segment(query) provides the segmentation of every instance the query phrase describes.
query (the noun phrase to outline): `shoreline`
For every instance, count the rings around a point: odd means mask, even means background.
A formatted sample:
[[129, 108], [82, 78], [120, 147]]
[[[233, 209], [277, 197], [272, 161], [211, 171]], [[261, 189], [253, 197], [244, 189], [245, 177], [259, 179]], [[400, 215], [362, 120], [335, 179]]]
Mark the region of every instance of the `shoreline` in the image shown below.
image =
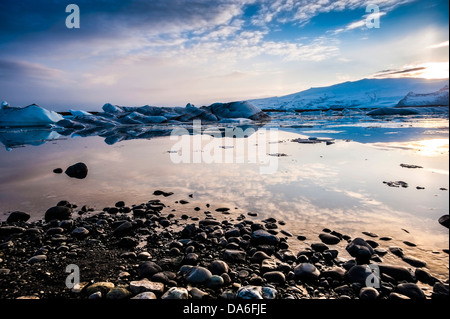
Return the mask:
[[[378, 247], [380, 242], [392, 240], [368, 232], [369, 240], [359, 239], [324, 228], [315, 241], [299, 251], [290, 249], [289, 241], [301, 241], [305, 238], [296, 238], [282, 227], [284, 222], [272, 217], [261, 220], [256, 216], [237, 214], [231, 208], [213, 209], [207, 204], [177, 217], [164, 202], [172, 194], [157, 192], [156, 198], [146, 203], [127, 206], [122, 202], [100, 212], [91, 212], [88, 207], [74, 207], [66, 201], [58, 203], [51, 216], [47, 213], [47, 220], [3, 222], [0, 228], [0, 299], [34, 298], [43, 299], [131, 299], [169, 299], [176, 298], [229, 300], [262, 299], [390, 299], [409, 297], [413, 299], [438, 299], [448, 295], [448, 277], [443, 282], [427, 270], [425, 262], [404, 252], [399, 246], [388, 250]], [[378, 266], [381, 271], [381, 286], [377, 289], [366, 287], [368, 263]], [[73, 274], [66, 271], [66, 266], [75, 265], [79, 268], [80, 284], [73, 289], [66, 286], [66, 279]], [[394, 254], [412, 267], [406, 267], [385, 263], [382, 257], [388, 254]], [[335, 244], [346, 244], [346, 251], [354, 257], [343, 258]], [[78, 216], [77, 211], [85, 212]]]

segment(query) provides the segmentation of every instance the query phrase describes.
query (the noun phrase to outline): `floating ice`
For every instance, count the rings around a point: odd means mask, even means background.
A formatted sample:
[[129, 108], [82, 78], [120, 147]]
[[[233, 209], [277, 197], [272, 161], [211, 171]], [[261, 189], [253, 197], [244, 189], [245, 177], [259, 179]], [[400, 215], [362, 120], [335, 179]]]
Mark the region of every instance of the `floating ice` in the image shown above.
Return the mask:
[[56, 112], [47, 110], [38, 106], [34, 104], [23, 108], [18, 108], [6, 106], [2, 102], [2, 107], [0, 110], [0, 127], [18, 127], [41, 126], [48, 126], [53, 124], [63, 119], [63, 117]]
[[92, 115], [91, 113], [81, 110], [75, 110], [69, 109], [70, 113], [74, 116], [84, 116], [84, 115], [88, 116]]

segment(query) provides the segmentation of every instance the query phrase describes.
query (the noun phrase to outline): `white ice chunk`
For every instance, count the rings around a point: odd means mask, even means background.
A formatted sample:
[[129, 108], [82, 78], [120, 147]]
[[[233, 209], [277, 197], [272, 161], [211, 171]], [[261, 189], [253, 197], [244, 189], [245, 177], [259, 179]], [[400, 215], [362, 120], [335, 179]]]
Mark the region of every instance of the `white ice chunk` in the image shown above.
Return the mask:
[[104, 112], [109, 113], [120, 113], [124, 111], [120, 108], [120, 107], [112, 105], [113, 104], [107, 103], [102, 107], [102, 108]]
[[88, 116], [92, 115], [91, 113], [81, 110], [75, 110], [69, 109], [70, 113], [74, 116]]
[[34, 104], [29, 106], [21, 108], [3, 107], [0, 111], [0, 127], [16, 127], [39, 126], [47, 126], [55, 123], [63, 119], [61, 115], [53, 111], [42, 108]]

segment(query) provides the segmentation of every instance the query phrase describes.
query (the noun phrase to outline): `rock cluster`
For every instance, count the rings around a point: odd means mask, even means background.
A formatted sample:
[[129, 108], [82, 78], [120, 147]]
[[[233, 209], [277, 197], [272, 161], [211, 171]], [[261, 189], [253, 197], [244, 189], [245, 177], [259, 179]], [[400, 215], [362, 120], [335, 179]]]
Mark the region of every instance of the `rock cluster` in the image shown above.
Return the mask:
[[[285, 224], [272, 218], [261, 221], [248, 220], [243, 216], [221, 220], [208, 214], [204, 219], [186, 216], [177, 219], [173, 213], [164, 213], [165, 204], [156, 199], [142, 204], [129, 206], [120, 201], [113, 207], [74, 218], [72, 213], [76, 206], [64, 201], [46, 211], [44, 220], [29, 223], [27, 213], [13, 212], [0, 227], [0, 286], [1, 298], [34, 298], [131, 299], [288, 299], [321, 298], [356, 299], [437, 299], [448, 298], [448, 280], [444, 282], [425, 269], [426, 263], [412, 256], [405, 255], [399, 247], [393, 247], [389, 251], [377, 248], [377, 234], [363, 233], [374, 240], [352, 237], [327, 229], [317, 237], [320, 241], [305, 245], [300, 251], [295, 252], [290, 249], [287, 236], [277, 228]], [[64, 271], [68, 265], [77, 265], [81, 281], [75, 286], [66, 285], [69, 274]], [[412, 268], [384, 263], [381, 257], [387, 254], [394, 254], [410, 264]], [[353, 258], [348, 260], [339, 256], [339, 251], [330, 246], [346, 241], [346, 250]], [[430, 286], [428, 292], [419, 287], [419, 283]]]

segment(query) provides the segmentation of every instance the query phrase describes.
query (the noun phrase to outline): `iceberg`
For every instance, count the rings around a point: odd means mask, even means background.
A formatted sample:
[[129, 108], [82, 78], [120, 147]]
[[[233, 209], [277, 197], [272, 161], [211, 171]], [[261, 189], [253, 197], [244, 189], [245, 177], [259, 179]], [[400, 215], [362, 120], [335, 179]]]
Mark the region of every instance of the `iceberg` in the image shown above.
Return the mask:
[[88, 116], [92, 115], [91, 113], [81, 110], [75, 110], [69, 109], [70, 113], [74, 116], [84, 116], [84, 115]]
[[243, 118], [254, 120], [267, 120], [271, 117], [265, 113], [259, 108], [252, 104], [246, 101], [239, 101], [241, 102], [222, 103], [218, 103], [212, 104], [209, 108], [214, 115], [220, 120], [224, 119]]
[[50, 111], [39, 106], [34, 104], [21, 108], [11, 107], [6, 103], [2, 103], [2, 106], [0, 110], [0, 127], [19, 127], [42, 126], [47, 126], [52, 125], [61, 120], [64, 118], [59, 114], [53, 111]]

